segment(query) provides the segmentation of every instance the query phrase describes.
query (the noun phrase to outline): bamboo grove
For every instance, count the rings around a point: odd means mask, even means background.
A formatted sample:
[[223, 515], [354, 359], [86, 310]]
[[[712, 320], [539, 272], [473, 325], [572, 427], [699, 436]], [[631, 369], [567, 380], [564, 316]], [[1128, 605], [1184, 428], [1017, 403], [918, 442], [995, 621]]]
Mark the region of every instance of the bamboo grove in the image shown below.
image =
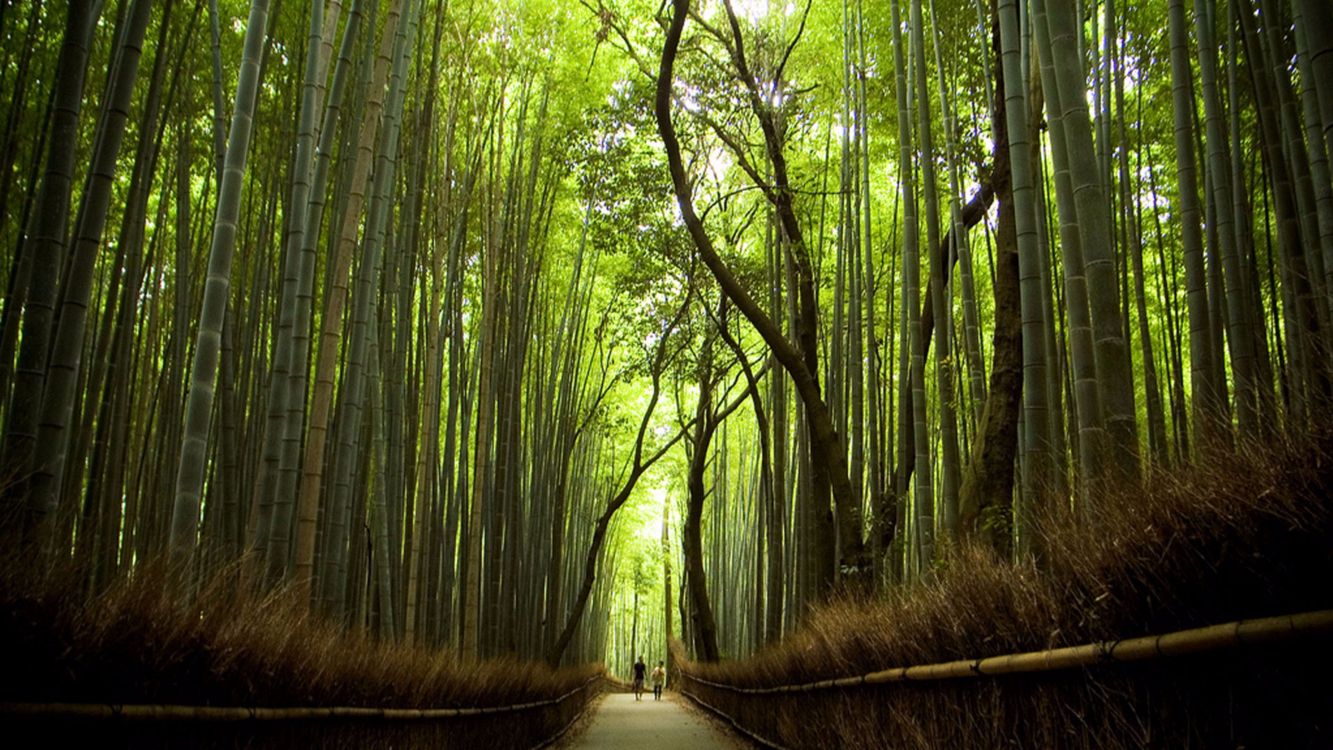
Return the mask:
[[1333, 394], [1333, 12], [1323, 0], [890, 0], [886, 3], [743, 0], [452, 0], [232, 0], [76, 2], [0, 2], [0, 245], [5, 293], [0, 329], [0, 471], [6, 544], [44, 567], [76, 565], [88, 593], [159, 559], [201, 582], [226, 574], [262, 590], [288, 588], [319, 614], [388, 639], [455, 649], [463, 659], [500, 656], [619, 665], [677, 635], [703, 660], [746, 654], [796, 627], [807, 607], [836, 590], [868, 591], [926, 577], [962, 543], [986, 544], [1002, 557], [1042, 556], [1041, 523], [1067, 513], [1097, 525], [1101, 489], [1323, 425]]

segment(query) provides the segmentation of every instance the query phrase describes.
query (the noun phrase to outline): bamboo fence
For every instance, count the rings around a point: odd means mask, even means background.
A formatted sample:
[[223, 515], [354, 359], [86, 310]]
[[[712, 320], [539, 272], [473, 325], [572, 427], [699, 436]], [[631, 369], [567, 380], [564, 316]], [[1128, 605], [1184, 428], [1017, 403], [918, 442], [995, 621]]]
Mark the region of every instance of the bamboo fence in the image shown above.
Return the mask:
[[417, 709], [358, 707], [258, 707], [93, 703], [42, 703], [16, 702], [0, 703], [0, 715], [9, 718], [33, 718], [114, 719], [136, 721], [190, 721], [211, 722], [278, 721], [338, 719], [401, 721], [431, 720], [513, 713], [561, 704], [604, 676], [599, 674], [561, 695], [550, 699], [500, 706]]
[[681, 693], [700, 706], [728, 723], [759, 746], [782, 750], [783, 745], [759, 734], [727, 711], [707, 701], [689, 688], [690, 683], [742, 696], [766, 696], [852, 689], [865, 686], [899, 683], [911, 683], [1049, 672], [1121, 663], [1143, 662], [1271, 643], [1305, 637], [1333, 636], [1333, 609], [1281, 616], [1242, 620], [1203, 627], [1127, 639], [1098, 641], [1081, 645], [987, 657], [883, 669], [856, 676], [765, 687], [743, 687], [701, 678], [681, 668], [684, 684]]
[[730, 692], [754, 695], [804, 692], [889, 683], [952, 679], [1065, 670], [1102, 664], [1145, 661], [1266, 643], [1298, 637], [1333, 634], [1333, 609], [1289, 615], [1244, 620], [1122, 640], [1109, 640], [1046, 650], [884, 669], [857, 676], [770, 687], [741, 687], [709, 680], [685, 673], [688, 680]]

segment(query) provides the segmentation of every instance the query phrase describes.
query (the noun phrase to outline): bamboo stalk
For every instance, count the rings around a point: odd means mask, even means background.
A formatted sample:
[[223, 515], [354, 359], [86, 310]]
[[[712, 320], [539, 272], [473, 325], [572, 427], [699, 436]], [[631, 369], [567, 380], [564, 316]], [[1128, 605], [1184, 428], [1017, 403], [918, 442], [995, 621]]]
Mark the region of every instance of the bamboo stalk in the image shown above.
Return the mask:
[[687, 674], [689, 679], [700, 684], [741, 694], [769, 694], [803, 692], [867, 685], [1053, 671], [1093, 666], [1105, 663], [1146, 661], [1279, 641], [1296, 637], [1333, 634], [1333, 609], [1290, 615], [1244, 620], [1123, 640], [1108, 640], [1046, 650], [891, 668], [856, 676], [761, 688], [744, 688], [708, 680]]
[[598, 674], [558, 697], [503, 706], [415, 709], [360, 707], [260, 707], [133, 704], [27, 703], [20, 702], [0, 703], [0, 716], [11, 718], [46, 718], [113, 719], [141, 721], [205, 721], [214, 722], [340, 719], [378, 719], [388, 721], [417, 720], [435, 720], [462, 717], [513, 713], [560, 704], [605, 676]]

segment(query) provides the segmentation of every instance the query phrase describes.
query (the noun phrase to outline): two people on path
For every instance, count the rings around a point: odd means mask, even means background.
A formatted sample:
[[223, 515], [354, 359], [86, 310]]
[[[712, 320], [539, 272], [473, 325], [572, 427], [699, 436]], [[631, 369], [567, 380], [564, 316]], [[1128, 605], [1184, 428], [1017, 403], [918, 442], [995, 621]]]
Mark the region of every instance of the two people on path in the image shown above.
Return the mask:
[[[644, 689], [644, 683], [647, 669], [642, 656], [639, 657], [633, 668], [633, 690], [636, 701], [640, 700]], [[664, 662], [660, 661], [651, 674], [653, 685], [654, 700], [660, 700], [665, 680]]]

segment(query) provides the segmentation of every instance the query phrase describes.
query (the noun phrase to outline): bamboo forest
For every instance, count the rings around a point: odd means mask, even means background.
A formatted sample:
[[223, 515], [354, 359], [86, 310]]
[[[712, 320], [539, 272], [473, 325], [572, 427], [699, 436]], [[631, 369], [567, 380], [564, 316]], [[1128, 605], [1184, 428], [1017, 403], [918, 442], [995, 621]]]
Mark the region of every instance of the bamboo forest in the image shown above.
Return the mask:
[[0, 0], [0, 662], [6, 663], [0, 717], [14, 746], [159, 747], [1200, 748], [1333, 747], [1333, 125], [1333, 3], [1321, 0]]

